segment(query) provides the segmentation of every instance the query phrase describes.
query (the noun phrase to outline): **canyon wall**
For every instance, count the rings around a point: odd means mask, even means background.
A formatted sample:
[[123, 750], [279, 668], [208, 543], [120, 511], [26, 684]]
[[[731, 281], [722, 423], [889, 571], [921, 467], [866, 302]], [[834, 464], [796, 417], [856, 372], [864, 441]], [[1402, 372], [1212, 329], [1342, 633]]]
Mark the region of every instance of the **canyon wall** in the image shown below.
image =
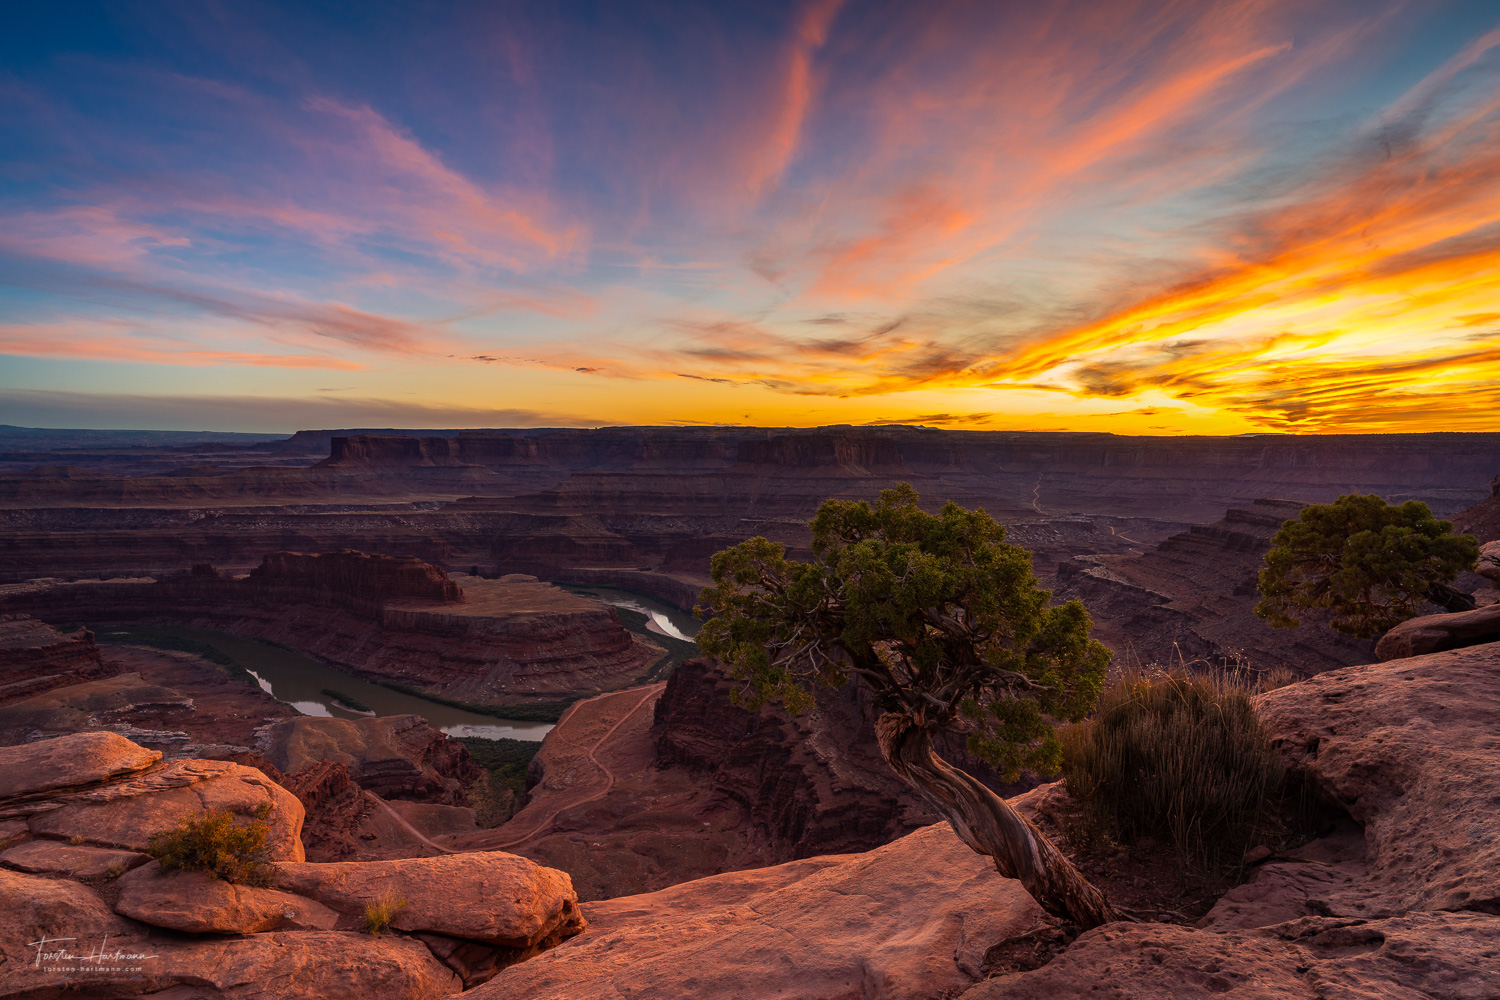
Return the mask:
[[1116, 665], [1179, 666], [1196, 662], [1227, 666], [1242, 665], [1256, 672], [1284, 667], [1302, 675], [1373, 660], [1373, 642], [1348, 637], [1310, 622], [1292, 631], [1274, 629], [1252, 613], [1258, 599], [1258, 576], [1272, 537], [1285, 521], [1297, 516], [1303, 505], [1293, 501], [1263, 499], [1244, 507], [1230, 509], [1221, 520], [1173, 535], [1151, 550], [1135, 556], [1079, 557], [1057, 566], [1058, 598], [1081, 598], [1095, 622], [1095, 636], [1116, 650]]
[[[663, 651], [625, 629], [613, 608], [575, 596], [530, 578], [472, 582], [464, 601], [436, 601], [402, 596], [376, 601], [330, 588], [334, 576], [320, 577], [328, 588], [281, 584], [275, 572], [236, 580], [205, 570], [156, 580], [35, 584], [0, 588], [0, 611], [32, 613], [48, 621], [180, 625], [218, 629], [278, 642], [353, 674], [373, 680], [405, 684], [442, 697], [490, 706], [565, 699], [627, 686], [648, 672]], [[346, 581], [354, 594], [369, 594], [392, 584], [374, 573], [362, 584]], [[435, 587], [435, 567], [420, 568], [407, 561], [408, 577]], [[340, 562], [373, 568], [387, 565], [380, 560], [343, 552]], [[283, 566], [289, 553], [267, 556], [267, 565]]]

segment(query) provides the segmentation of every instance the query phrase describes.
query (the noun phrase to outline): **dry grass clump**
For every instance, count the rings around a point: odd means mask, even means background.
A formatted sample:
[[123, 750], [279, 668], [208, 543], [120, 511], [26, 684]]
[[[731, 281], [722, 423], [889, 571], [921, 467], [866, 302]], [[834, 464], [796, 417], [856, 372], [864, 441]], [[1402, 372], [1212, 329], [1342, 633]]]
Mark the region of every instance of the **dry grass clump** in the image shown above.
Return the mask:
[[1172, 844], [1188, 864], [1208, 872], [1236, 868], [1245, 852], [1268, 834], [1285, 782], [1284, 770], [1257, 716], [1251, 698], [1259, 686], [1241, 674], [1199, 675], [1171, 671], [1153, 676], [1133, 671], [1103, 691], [1094, 717], [1063, 731], [1064, 758], [1063, 773], [1068, 791], [1083, 805], [1094, 827], [1130, 844], [1147, 837]]
[[269, 832], [264, 819], [270, 809], [263, 809], [256, 817], [240, 821], [228, 810], [218, 810], [196, 818], [183, 820], [175, 829], [156, 834], [150, 841], [148, 853], [159, 861], [163, 868], [198, 871], [230, 883], [240, 883], [255, 886], [269, 886], [273, 880], [274, 870], [266, 861], [266, 840]]
[[364, 910], [364, 924], [366, 932], [372, 935], [378, 935], [388, 929], [397, 912], [407, 905], [407, 901], [403, 898], [389, 894], [385, 894], [366, 904]]

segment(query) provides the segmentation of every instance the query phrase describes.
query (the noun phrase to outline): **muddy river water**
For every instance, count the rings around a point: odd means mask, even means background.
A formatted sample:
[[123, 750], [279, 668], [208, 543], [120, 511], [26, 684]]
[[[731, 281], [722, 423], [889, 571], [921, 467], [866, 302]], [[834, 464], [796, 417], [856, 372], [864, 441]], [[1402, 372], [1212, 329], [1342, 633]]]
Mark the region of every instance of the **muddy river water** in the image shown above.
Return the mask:
[[[192, 628], [152, 626], [150, 633], [210, 646], [252, 674], [263, 690], [305, 715], [351, 719], [363, 717], [415, 714], [450, 736], [471, 736], [539, 741], [554, 727], [549, 723], [508, 720], [441, 704], [384, 687], [333, 669], [309, 657], [278, 645], [221, 631]], [[364, 712], [352, 710], [325, 691], [335, 691], [370, 709]], [[105, 627], [100, 629], [100, 638], [121, 640], [130, 634]]]

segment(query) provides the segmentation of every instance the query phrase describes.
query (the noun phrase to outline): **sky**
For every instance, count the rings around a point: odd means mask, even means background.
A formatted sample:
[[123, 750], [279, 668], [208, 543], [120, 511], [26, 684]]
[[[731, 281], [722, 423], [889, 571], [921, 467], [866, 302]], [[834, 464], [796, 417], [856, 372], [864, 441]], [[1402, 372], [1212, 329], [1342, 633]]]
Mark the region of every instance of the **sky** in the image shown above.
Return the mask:
[[1201, 434], [1500, 430], [1500, 8], [1491, 0], [1238, 0], [662, 2], [69, 2], [11, 5], [0, 41], [0, 424], [288, 432], [305, 427], [912, 423], [951, 428]]

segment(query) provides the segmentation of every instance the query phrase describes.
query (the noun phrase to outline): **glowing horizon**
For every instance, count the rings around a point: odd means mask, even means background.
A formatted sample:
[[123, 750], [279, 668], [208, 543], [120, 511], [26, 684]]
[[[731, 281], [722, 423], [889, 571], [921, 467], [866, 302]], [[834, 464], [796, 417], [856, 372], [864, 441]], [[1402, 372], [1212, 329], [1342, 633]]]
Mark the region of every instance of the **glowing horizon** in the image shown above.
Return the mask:
[[1500, 430], [1500, 16], [1486, 3], [1119, 2], [913, 5], [813, 0], [725, 12], [697, 5], [458, 5], [441, 15], [371, 7], [113, 5], [18, 14], [0, 77], [0, 423], [273, 431], [319, 426], [914, 423], [980, 429], [1197, 433]]

